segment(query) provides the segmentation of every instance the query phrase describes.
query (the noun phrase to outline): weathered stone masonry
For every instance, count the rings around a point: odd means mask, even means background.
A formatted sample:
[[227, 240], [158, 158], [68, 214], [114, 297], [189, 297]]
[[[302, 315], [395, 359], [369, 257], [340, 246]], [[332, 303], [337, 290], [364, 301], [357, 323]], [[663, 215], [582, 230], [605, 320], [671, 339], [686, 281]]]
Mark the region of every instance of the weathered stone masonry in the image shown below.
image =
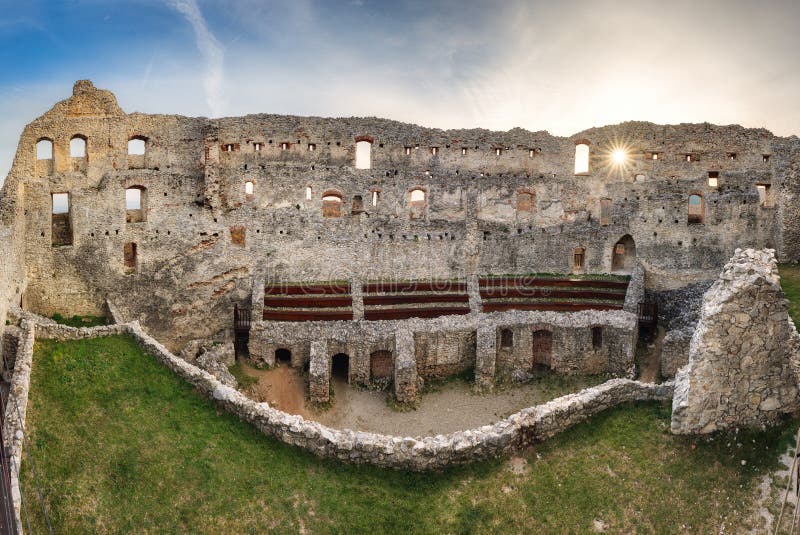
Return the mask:
[[[616, 243], [627, 243], [646, 271], [647, 290], [674, 289], [694, 281], [711, 280], [736, 247], [775, 247], [781, 260], [800, 259], [795, 232], [799, 204], [785, 201], [795, 197], [798, 139], [776, 137], [764, 130], [706, 124], [662, 126], [635, 122], [588, 130], [567, 138], [519, 129], [502, 132], [430, 129], [379, 119], [333, 119], [262, 115], [217, 119], [123, 113], [112, 94], [81, 80], [72, 95], [26, 127], [0, 200], [0, 246], [4, 255], [0, 321], [9, 300], [39, 312], [99, 313], [107, 296], [116, 301], [126, 317], [137, 319], [175, 350], [193, 338], [207, 338], [229, 325], [232, 304], [248, 302], [256, 282], [268, 275], [285, 280], [316, 280], [457, 277], [494, 273], [573, 272], [611, 272]], [[71, 245], [53, 247], [53, 193], [68, 193]], [[575, 174], [575, 148], [578, 141], [590, 143], [589, 173]], [[610, 166], [608, 153], [616, 139], [627, 145], [629, 161], [621, 168]], [[355, 167], [356, 140], [370, 140], [369, 170]], [[138, 214], [126, 214], [125, 188], [140, 188], [142, 199]], [[697, 223], [689, 223], [687, 212], [690, 195], [700, 195], [702, 212]], [[52, 142], [53, 159], [36, 159], [36, 144]], [[85, 139], [85, 156], [70, 156], [71, 139]], [[127, 154], [129, 140], [144, 140], [145, 154]], [[323, 217], [323, 203], [334, 213], [340, 217]], [[579, 249], [582, 266], [573, 265]]]

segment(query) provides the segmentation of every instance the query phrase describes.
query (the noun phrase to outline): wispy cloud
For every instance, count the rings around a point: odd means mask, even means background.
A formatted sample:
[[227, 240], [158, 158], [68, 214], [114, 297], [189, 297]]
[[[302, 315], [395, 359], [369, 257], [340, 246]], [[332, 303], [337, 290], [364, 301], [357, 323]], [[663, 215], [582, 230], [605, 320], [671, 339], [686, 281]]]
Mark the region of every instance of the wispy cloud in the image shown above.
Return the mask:
[[203, 79], [206, 101], [213, 116], [217, 117], [223, 115], [227, 104], [224, 95], [223, 87], [224, 65], [224, 51], [222, 46], [210, 30], [195, 0], [168, 0], [169, 5], [182, 14], [192, 26], [195, 34], [198, 50], [203, 58], [205, 70]]

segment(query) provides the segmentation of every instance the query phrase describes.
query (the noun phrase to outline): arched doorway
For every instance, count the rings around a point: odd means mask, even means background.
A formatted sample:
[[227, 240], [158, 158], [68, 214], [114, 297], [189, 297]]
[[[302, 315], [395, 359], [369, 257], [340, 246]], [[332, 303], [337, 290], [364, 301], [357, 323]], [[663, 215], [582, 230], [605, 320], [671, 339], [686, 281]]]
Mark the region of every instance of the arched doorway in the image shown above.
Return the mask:
[[349, 378], [349, 355], [342, 353], [340, 353], [333, 356], [331, 362], [331, 377], [332, 379], [336, 378], [347, 382]]
[[291, 362], [291, 351], [284, 348], [280, 348], [275, 351], [275, 364], [282, 364], [284, 363], [290, 366]]
[[612, 272], [626, 273], [630, 273], [634, 267], [636, 255], [636, 247], [633, 238], [629, 235], [625, 235], [615, 244], [612, 253]]
[[378, 350], [370, 354], [370, 364], [371, 378], [373, 382], [384, 383], [391, 381], [394, 369], [392, 354], [390, 351], [384, 350]]
[[538, 368], [545, 368], [550, 369], [552, 365], [552, 332], [547, 330], [535, 330], [532, 335], [532, 367], [535, 371]]

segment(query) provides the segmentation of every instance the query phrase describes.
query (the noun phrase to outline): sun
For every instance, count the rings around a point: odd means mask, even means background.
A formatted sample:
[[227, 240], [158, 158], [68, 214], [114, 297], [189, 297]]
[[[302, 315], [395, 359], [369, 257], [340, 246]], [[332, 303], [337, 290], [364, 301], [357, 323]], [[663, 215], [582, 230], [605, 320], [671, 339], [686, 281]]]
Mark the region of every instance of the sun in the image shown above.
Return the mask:
[[624, 149], [619, 148], [612, 151], [612, 161], [617, 165], [621, 165], [627, 160], [628, 156]]

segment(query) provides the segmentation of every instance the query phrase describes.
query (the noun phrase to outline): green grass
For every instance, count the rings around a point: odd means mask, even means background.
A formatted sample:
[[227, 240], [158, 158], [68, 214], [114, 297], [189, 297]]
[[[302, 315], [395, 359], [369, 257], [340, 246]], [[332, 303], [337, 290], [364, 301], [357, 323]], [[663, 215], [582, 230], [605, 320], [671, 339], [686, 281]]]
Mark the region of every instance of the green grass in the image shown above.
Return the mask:
[[781, 276], [781, 285], [784, 292], [789, 300], [789, 312], [796, 325], [800, 328], [800, 264], [783, 264], [779, 266], [779, 272]]
[[107, 319], [104, 317], [87, 315], [85, 316], [74, 315], [70, 317], [65, 317], [58, 313], [56, 313], [50, 318], [53, 320], [60, 324], [61, 324], [73, 327], [92, 327], [107, 324]]
[[237, 381], [239, 388], [243, 389], [258, 383], [258, 378], [248, 374], [238, 359], [236, 361], [233, 365], [228, 367], [228, 371], [232, 374]]
[[[522, 474], [511, 472], [507, 458], [438, 473], [413, 474], [323, 460], [267, 437], [199, 396], [192, 388], [145, 353], [127, 336], [63, 342], [41, 341], [36, 343], [27, 425], [37, 472], [56, 533], [296, 533], [303, 528], [310, 533], [569, 533], [590, 531], [593, 519], [603, 520], [611, 532], [708, 533], [740, 531], [760, 475], [776, 467], [778, 455], [792, 438], [790, 424], [765, 433], [740, 433], [735, 437], [717, 435], [711, 440], [693, 440], [669, 435], [669, 405], [654, 403], [622, 406], [608, 411], [522, 454], [528, 469]], [[27, 504], [37, 503], [27, 461], [23, 462], [23, 484]], [[41, 517], [34, 517], [34, 534], [44, 531]]]

